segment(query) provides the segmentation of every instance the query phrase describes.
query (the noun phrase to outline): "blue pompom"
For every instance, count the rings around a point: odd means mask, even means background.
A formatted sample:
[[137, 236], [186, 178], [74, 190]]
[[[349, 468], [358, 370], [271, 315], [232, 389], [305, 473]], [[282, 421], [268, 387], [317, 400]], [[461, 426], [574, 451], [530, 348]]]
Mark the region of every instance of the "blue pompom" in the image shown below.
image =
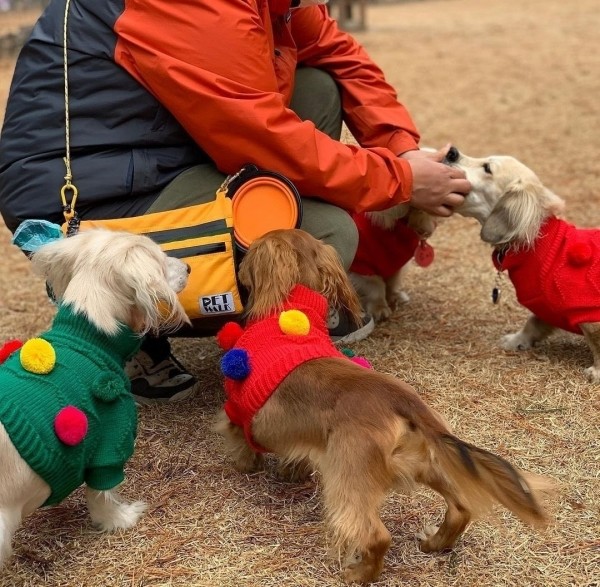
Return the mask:
[[225, 376], [235, 380], [243, 380], [250, 374], [250, 363], [247, 351], [243, 349], [231, 349], [221, 358], [221, 371]]

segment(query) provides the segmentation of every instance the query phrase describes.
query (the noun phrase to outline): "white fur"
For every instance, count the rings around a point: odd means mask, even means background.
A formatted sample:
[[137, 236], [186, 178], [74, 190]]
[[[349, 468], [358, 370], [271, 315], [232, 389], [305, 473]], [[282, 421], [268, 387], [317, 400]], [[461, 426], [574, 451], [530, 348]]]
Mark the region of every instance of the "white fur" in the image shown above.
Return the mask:
[[175, 329], [188, 320], [175, 294], [183, 289], [187, 281], [188, 266], [180, 260], [167, 257], [153, 241], [147, 237], [124, 232], [115, 232], [102, 229], [95, 229], [82, 232], [73, 237], [56, 241], [40, 249], [32, 258], [34, 269], [46, 278], [57, 298], [72, 305], [75, 311], [83, 313], [101, 330], [109, 334], [117, 333], [120, 323], [130, 323], [132, 307], [138, 311], [144, 322], [134, 329], [141, 333], [169, 329]]
[[[175, 328], [188, 320], [175, 294], [185, 287], [189, 268], [180, 260], [168, 258], [155, 243], [146, 237], [128, 233], [94, 229], [52, 243], [40, 249], [32, 259], [36, 270], [45, 276], [56, 296], [63, 301], [72, 304], [76, 311], [85, 314], [99, 329], [111, 335], [117, 330], [119, 322], [124, 323], [141, 333], [158, 329], [164, 324], [171, 328]], [[40, 476], [36, 474], [22, 458], [12, 443], [3, 425], [0, 422], [0, 569], [11, 553], [11, 538], [22, 520], [42, 505], [50, 494], [50, 488]], [[129, 528], [134, 526], [146, 507], [142, 502], [128, 503], [121, 498], [116, 490], [98, 491], [86, 488], [87, 504], [93, 523], [104, 531]]]
[[146, 509], [146, 503], [139, 501], [129, 503], [123, 500], [117, 491], [113, 490], [103, 491], [99, 491], [86, 487], [86, 500], [89, 513], [93, 523], [98, 529], [104, 532], [111, 532], [120, 529], [128, 529], [134, 526]]

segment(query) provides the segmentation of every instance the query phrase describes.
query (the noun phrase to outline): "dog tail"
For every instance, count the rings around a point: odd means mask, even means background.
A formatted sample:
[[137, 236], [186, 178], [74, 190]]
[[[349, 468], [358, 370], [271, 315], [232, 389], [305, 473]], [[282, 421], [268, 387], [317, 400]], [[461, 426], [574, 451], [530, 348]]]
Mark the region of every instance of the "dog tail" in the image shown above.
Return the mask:
[[551, 482], [543, 477], [518, 470], [503, 458], [488, 451], [467, 443], [449, 433], [438, 433], [434, 442], [433, 458], [437, 463], [436, 469], [441, 469], [443, 476], [450, 479], [458, 494], [462, 496], [467, 507], [475, 514], [482, 514], [490, 511], [494, 503], [500, 503], [526, 523], [539, 527], [546, 525], [547, 517], [538, 500], [538, 493], [551, 490]]
[[[463, 441], [452, 434], [442, 416], [427, 406], [413, 389], [405, 385], [399, 388], [396, 383], [394, 398], [394, 410], [408, 426], [403, 426], [398, 439], [396, 451], [399, 459], [394, 459], [397, 478], [404, 479], [412, 478], [431, 487], [446, 497], [450, 497], [476, 517], [490, 512], [496, 503], [501, 504], [525, 522], [537, 526], [544, 526], [547, 522], [547, 516], [539, 502], [539, 496], [551, 493], [554, 489], [554, 483], [547, 478], [517, 469], [502, 457]], [[414, 445], [410, 439], [422, 447], [421, 451], [402, 450], [402, 446]], [[416, 461], [409, 458], [410, 453], [421, 455]]]

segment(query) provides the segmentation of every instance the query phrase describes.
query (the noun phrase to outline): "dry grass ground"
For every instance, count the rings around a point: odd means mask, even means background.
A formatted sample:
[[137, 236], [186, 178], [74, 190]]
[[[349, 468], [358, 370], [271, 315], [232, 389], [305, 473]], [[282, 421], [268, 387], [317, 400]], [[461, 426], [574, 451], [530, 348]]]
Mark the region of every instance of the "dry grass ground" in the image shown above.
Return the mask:
[[[476, 223], [454, 216], [431, 239], [438, 257], [430, 269], [410, 268], [406, 284], [413, 300], [354, 350], [369, 357], [375, 367], [410, 381], [430, 404], [444, 413], [460, 437], [510, 458], [516, 465], [557, 478], [561, 489], [554, 505], [555, 523], [543, 533], [535, 533], [507, 515], [473, 524], [453, 552], [436, 555], [420, 554], [414, 535], [424, 524], [440, 521], [442, 500], [427, 491], [389, 498], [382, 516], [394, 539], [379, 586], [590, 586], [600, 584], [600, 387], [585, 383], [581, 374], [592, 358], [583, 340], [563, 333], [533, 351], [517, 355], [497, 350], [497, 338], [519, 326], [527, 313], [517, 305], [508, 282], [500, 305], [492, 306], [489, 295], [495, 279], [487, 247], [479, 242]], [[128, 467], [127, 495], [149, 501], [149, 512], [135, 530], [110, 536], [98, 535], [88, 523], [80, 491], [53, 509], [41, 510], [27, 520], [15, 537], [15, 556], [0, 577], [0, 586], [87, 586], [326, 587], [340, 584], [335, 563], [326, 561], [318, 485], [278, 483], [269, 473], [246, 476], [236, 473], [220, 453], [219, 441], [211, 431], [211, 419], [223, 401], [216, 344], [208, 340], [176, 341], [177, 354], [203, 382], [199, 396], [180, 405], [141, 409], [137, 452]], [[600, 55], [597, 44], [600, 16], [596, 0], [521, 0], [431, 0], [368, 8], [369, 30], [358, 37], [381, 66], [416, 119], [426, 145], [437, 146], [451, 141], [469, 154], [510, 153], [534, 168], [546, 184], [568, 201], [568, 219], [585, 226], [600, 226]], [[9, 244], [8, 231], [0, 229], [0, 339], [31, 336], [47, 326], [53, 314], [40, 280], [32, 276], [23, 256]], [[13, 64], [4, 62], [0, 71], [6, 84]], [[0, 100], [5, 100], [6, 88], [0, 84]]]

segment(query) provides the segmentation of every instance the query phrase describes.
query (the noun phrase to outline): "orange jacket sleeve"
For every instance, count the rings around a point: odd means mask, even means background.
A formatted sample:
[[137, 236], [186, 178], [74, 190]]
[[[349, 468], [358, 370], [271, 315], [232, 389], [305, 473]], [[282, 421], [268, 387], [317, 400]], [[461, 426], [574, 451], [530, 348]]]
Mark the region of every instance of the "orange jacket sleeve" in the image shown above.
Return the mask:
[[[316, 196], [351, 211], [381, 209], [409, 199], [412, 189], [412, 176], [407, 161], [397, 158], [390, 148], [402, 147], [402, 141], [395, 138], [401, 129], [383, 122], [385, 104], [392, 99], [389, 88], [379, 104], [364, 108], [359, 105], [361, 88], [372, 76], [379, 77], [378, 70], [371, 65], [369, 75], [361, 81], [350, 82], [353, 58], [337, 58], [336, 65], [329, 70], [337, 77], [342, 77], [346, 108], [354, 131], [369, 145], [365, 148], [345, 145], [318, 131], [312, 122], [302, 121], [286, 106], [284, 97], [279, 91], [273, 63], [273, 43], [263, 15], [252, 0], [214, 0], [210, 2], [190, 2], [183, 0], [145, 0], [145, 2], [126, 2], [124, 11], [114, 27], [118, 37], [114, 58], [171, 112], [190, 135], [224, 173], [232, 173], [248, 162], [282, 173], [294, 182], [303, 195]], [[305, 59], [318, 61], [318, 50], [303, 40]], [[325, 46], [337, 41], [330, 24], [324, 22]], [[367, 130], [370, 124], [379, 127], [374, 131]], [[363, 117], [367, 109], [372, 115]]]
[[298, 59], [301, 64], [322, 69], [330, 73], [341, 89], [345, 122], [360, 145], [364, 147], [386, 147], [397, 155], [418, 148], [419, 134], [409, 113], [398, 100], [396, 92], [385, 80], [383, 73], [354, 38], [339, 29], [336, 22], [328, 16], [325, 7], [316, 7], [299, 10], [292, 21], [293, 32], [298, 48]]

